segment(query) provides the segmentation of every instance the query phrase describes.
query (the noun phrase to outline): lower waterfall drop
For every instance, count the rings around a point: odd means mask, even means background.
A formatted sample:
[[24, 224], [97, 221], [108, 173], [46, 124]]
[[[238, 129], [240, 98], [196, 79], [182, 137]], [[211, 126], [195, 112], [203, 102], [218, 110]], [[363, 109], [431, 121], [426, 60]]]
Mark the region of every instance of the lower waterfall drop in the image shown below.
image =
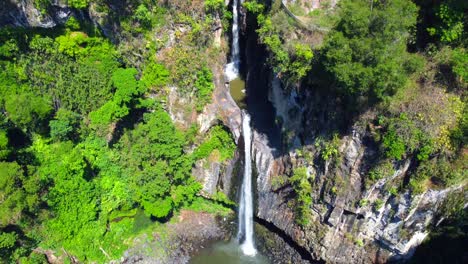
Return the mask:
[[254, 243], [253, 216], [253, 204], [252, 181], [252, 171], [251, 148], [251, 144], [252, 136], [250, 124], [250, 116], [243, 110], [242, 119], [243, 117], [242, 129], [244, 140], [245, 159], [244, 170], [244, 175], [241, 190], [239, 212], [239, 231], [238, 235], [239, 239], [244, 235], [244, 240], [241, 245], [241, 249], [244, 254], [250, 256], [256, 256], [256, 251]]

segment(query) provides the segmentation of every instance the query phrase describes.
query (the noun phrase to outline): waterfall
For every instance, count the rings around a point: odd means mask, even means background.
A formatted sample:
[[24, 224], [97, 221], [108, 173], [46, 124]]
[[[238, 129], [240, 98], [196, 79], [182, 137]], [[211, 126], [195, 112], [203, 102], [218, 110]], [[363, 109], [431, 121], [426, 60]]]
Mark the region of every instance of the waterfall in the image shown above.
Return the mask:
[[244, 140], [245, 159], [244, 166], [244, 175], [241, 190], [239, 213], [239, 230], [238, 237], [240, 238], [244, 235], [244, 241], [240, 247], [245, 255], [254, 256], [256, 253], [253, 237], [254, 232], [253, 229], [253, 208], [252, 185], [252, 171], [251, 148], [251, 143], [252, 137], [250, 123], [250, 117], [244, 110], [243, 115], [242, 128]]
[[238, 7], [238, 0], [233, 0], [233, 15], [232, 36], [231, 59], [230, 63], [226, 65], [225, 72], [227, 78], [229, 82], [239, 77], [240, 58], [239, 35], [239, 30]]

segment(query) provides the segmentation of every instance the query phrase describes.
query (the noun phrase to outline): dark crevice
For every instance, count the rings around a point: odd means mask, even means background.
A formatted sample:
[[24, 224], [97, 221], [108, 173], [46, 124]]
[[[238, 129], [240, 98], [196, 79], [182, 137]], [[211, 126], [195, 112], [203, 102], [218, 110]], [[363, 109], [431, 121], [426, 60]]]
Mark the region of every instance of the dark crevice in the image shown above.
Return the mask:
[[343, 215], [347, 216], [352, 215], [356, 215], [356, 218], [359, 219], [363, 219], [365, 218], [363, 214], [356, 213], [345, 209], [343, 209]]
[[290, 246], [300, 255], [302, 259], [307, 261], [311, 263], [321, 263], [319, 264], [326, 263], [322, 260], [317, 260], [312, 256], [311, 252], [304, 247], [300, 245], [295, 241], [284, 231], [272, 223], [258, 217], [255, 217], [254, 219], [256, 223], [260, 224], [264, 227], [269, 231], [276, 234], [277, 235], [286, 243]]
[[268, 97], [270, 86], [269, 81], [272, 69], [267, 64], [268, 53], [266, 47], [258, 42], [259, 37], [256, 31], [259, 27], [255, 16], [247, 12], [246, 23], [246, 32], [240, 36], [241, 49], [246, 52], [241, 54], [245, 66], [246, 74], [246, 98], [247, 110], [251, 118], [251, 125], [254, 130], [266, 136], [268, 140], [269, 147], [273, 149], [273, 156], [280, 157], [282, 149], [281, 144], [282, 140], [281, 129], [276, 121], [276, 111]]

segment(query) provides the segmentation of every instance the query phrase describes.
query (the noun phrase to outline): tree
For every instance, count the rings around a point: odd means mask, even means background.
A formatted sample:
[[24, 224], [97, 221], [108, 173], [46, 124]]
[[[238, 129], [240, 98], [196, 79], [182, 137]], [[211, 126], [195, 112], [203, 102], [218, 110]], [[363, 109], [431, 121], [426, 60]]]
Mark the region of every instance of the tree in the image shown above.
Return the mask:
[[204, 106], [211, 101], [211, 96], [214, 89], [214, 85], [212, 77], [212, 73], [210, 69], [209, 68], [205, 66], [197, 73], [197, 79], [195, 82], [195, 86], [197, 93], [198, 97], [197, 106], [197, 111], [202, 111]]
[[25, 201], [25, 193], [21, 187], [21, 180], [23, 176], [23, 172], [20, 167], [16, 162], [0, 162], [0, 195], [2, 202], [0, 205], [0, 227], [13, 223], [20, 218], [21, 214], [23, 210], [26, 206]]
[[331, 75], [342, 94], [354, 100], [361, 96], [365, 96], [372, 102], [378, 101], [394, 93], [405, 85], [409, 73], [404, 66], [411, 57], [406, 51], [406, 41], [409, 35], [408, 30], [415, 25], [417, 8], [413, 3], [407, 0], [385, 1], [372, 2], [372, 7], [367, 0], [351, 1], [347, 0], [340, 2], [341, 18], [336, 28], [330, 34], [323, 48], [324, 59], [323, 63], [326, 69]]
[[464, 23], [467, 17], [466, 12], [468, 8], [468, 4], [464, 1], [454, 0], [450, 0], [435, 7], [435, 12], [437, 19], [435, 27], [431, 27], [427, 28], [427, 30], [431, 36], [438, 36], [441, 42], [447, 43], [451, 43], [460, 40], [463, 35], [464, 31]]
[[14, 250], [17, 245], [18, 235], [14, 232], [6, 232], [0, 231], [0, 260], [2, 260], [6, 263], [12, 259], [8, 258], [13, 255]]
[[[197, 182], [191, 180], [190, 174], [193, 162], [191, 158], [185, 155], [183, 151], [184, 137], [174, 126], [168, 114], [161, 109], [157, 109], [152, 113], [148, 113], [144, 115], [144, 123], [140, 124], [132, 131], [130, 131], [123, 135], [119, 143], [119, 149], [122, 153], [122, 167], [126, 167], [128, 175], [133, 175], [130, 179], [130, 186], [131, 192], [135, 194], [134, 200], [141, 205], [147, 214], [160, 218], [166, 217], [173, 209], [183, 204], [181, 201], [190, 202], [201, 187]], [[177, 196], [177, 201], [171, 197]], [[183, 188], [178, 186], [186, 186]]]
[[56, 112], [55, 119], [49, 122], [50, 130], [50, 134], [53, 139], [62, 141], [74, 138], [74, 135], [73, 135], [79, 124], [79, 120], [80, 116], [72, 111], [61, 108]]
[[210, 13], [214, 13], [222, 11], [225, 5], [223, 0], [206, 0], [205, 3], [205, 10]]
[[137, 7], [137, 8], [134, 15], [135, 19], [140, 22], [140, 23], [143, 28], [147, 28], [151, 27], [151, 13], [146, 6], [147, 5], [141, 4]]
[[5, 104], [5, 108], [8, 114], [9, 119], [17, 125], [22, 128], [36, 128], [40, 122], [44, 121], [49, 115], [52, 110], [52, 108], [49, 102], [46, 98], [36, 96], [31, 93], [23, 93], [11, 95], [7, 98]]
[[112, 81], [113, 85], [116, 89], [113, 99], [104, 104], [102, 107], [90, 113], [91, 122], [96, 125], [104, 125], [118, 120], [128, 115], [130, 108], [130, 103], [135, 96], [140, 94], [142, 92], [138, 88], [138, 81], [134, 78], [138, 71], [134, 68], [124, 69], [119, 68], [112, 74]]
[[295, 169], [294, 174], [289, 180], [296, 194], [296, 198], [298, 203], [296, 209], [296, 219], [295, 219], [297, 223], [303, 226], [307, 226], [310, 222], [310, 207], [312, 204], [312, 186], [309, 180], [309, 176], [306, 167], [302, 167]]

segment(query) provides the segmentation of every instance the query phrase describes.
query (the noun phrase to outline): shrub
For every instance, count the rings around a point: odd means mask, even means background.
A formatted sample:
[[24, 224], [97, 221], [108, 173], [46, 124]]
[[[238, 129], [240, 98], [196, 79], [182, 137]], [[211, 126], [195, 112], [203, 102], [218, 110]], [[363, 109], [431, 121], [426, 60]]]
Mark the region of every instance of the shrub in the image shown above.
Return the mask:
[[374, 206], [375, 210], [379, 210], [384, 204], [384, 202], [380, 199], [376, 199], [374, 202]]
[[152, 19], [151, 17], [151, 13], [148, 9], [145, 4], [140, 4], [137, 8], [134, 14], [134, 18], [138, 21], [143, 28], [150, 28]]
[[363, 0], [358, 1], [340, 1], [341, 19], [335, 29], [329, 35], [323, 47], [324, 60], [323, 64], [326, 70], [336, 82], [341, 93], [354, 102], [362, 96], [368, 98], [371, 103], [379, 101], [392, 95], [406, 84], [408, 77], [410, 73], [404, 70], [405, 61], [410, 57], [406, 51], [406, 42], [409, 28], [416, 24], [417, 10], [416, 6], [410, 0], [400, 0], [376, 4], [373, 9], [368, 8], [368, 2]]
[[212, 74], [211, 70], [205, 66], [197, 73], [197, 79], [195, 83], [195, 87], [197, 92], [197, 98], [198, 96], [197, 104], [196, 108], [199, 112], [203, 110], [204, 106], [211, 101], [211, 96], [214, 89], [214, 86]]
[[302, 226], [307, 226], [310, 222], [310, 208], [312, 204], [312, 187], [306, 167], [300, 167], [295, 169], [293, 176], [289, 180], [295, 192], [296, 196], [297, 203], [296, 208], [296, 217], [295, 219], [298, 224]]
[[368, 205], [369, 201], [367, 199], [363, 199], [359, 201], [359, 205], [360, 207], [364, 207]]
[[315, 147], [316, 147], [320, 150], [320, 154], [323, 160], [327, 161], [333, 158], [337, 158], [339, 154], [339, 150], [338, 150], [340, 142], [340, 141], [339, 137], [337, 133], [334, 133], [332, 139], [328, 141], [324, 141], [322, 138], [318, 138], [315, 143]]
[[379, 164], [369, 172], [369, 179], [374, 182], [375, 181], [381, 179], [385, 177], [389, 177], [390, 176], [394, 173], [394, 169], [393, 165], [390, 161], [386, 160], [385, 161]]
[[362, 239], [355, 239], [355, 242], [357, 246], [362, 247], [364, 246], [364, 243]]
[[194, 151], [192, 155], [195, 160], [206, 158], [215, 150], [219, 151], [220, 154], [219, 161], [222, 162], [233, 157], [234, 153], [236, 147], [232, 138], [230, 134], [221, 126], [216, 126], [210, 130], [208, 135], [204, 142]]
[[395, 130], [392, 129], [386, 133], [383, 137], [382, 143], [385, 149], [387, 158], [388, 157], [393, 158], [397, 160], [401, 160], [401, 159], [406, 152], [406, 147], [402, 139], [397, 135]]
[[162, 87], [166, 85], [167, 85], [169, 78], [169, 72], [166, 67], [162, 64], [156, 63], [148, 63], [143, 71], [143, 74], [141, 80], [144, 85], [148, 88], [153, 87]]

